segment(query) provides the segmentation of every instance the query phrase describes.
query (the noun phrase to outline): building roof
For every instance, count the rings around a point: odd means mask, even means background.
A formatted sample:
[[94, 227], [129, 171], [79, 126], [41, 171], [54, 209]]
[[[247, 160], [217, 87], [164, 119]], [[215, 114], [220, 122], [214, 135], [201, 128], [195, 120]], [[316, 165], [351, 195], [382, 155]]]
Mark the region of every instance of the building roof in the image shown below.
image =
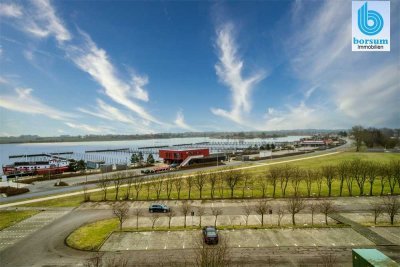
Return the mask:
[[181, 148], [170, 147], [166, 148], [160, 149], [160, 151], [174, 151], [178, 152], [187, 151], [195, 151], [202, 150], [206, 149], [209, 150], [209, 148]]
[[353, 249], [353, 251], [364, 259], [368, 262], [374, 266], [379, 267], [398, 266], [395, 261], [388, 257], [377, 249]]

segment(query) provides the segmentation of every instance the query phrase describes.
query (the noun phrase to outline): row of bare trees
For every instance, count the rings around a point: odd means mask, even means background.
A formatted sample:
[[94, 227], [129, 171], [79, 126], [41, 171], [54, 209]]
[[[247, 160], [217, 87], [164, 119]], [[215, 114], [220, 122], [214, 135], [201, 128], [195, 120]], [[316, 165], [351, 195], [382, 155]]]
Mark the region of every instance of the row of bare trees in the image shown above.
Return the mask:
[[397, 197], [393, 196], [384, 196], [381, 201], [378, 201], [371, 203], [371, 210], [373, 214], [374, 218], [374, 222], [375, 226], [377, 223], [377, 219], [384, 214], [387, 214], [390, 220], [390, 224], [393, 225], [394, 223], [395, 217], [400, 211], [400, 202]]
[[[400, 161], [393, 160], [388, 163], [379, 163], [365, 160], [355, 159], [348, 161], [343, 161], [335, 165], [326, 165], [319, 168], [305, 169], [287, 164], [283, 165], [272, 166], [264, 172], [255, 176], [250, 173], [232, 169], [228, 169], [215, 173], [198, 172], [194, 175], [183, 178], [171, 175], [160, 176], [151, 180], [146, 180], [142, 177], [125, 177], [123, 173], [117, 173], [110, 179], [105, 175], [97, 182], [103, 193], [102, 199], [107, 201], [107, 194], [109, 187], [113, 187], [115, 193], [113, 197], [117, 200], [139, 199], [140, 194], [145, 190], [145, 199], [169, 199], [173, 196], [180, 200], [184, 194], [186, 199], [193, 199], [193, 193], [196, 192], [199, 198], [203, 199], [205, 194], [210, 199], [229, 197], [246, 197], [250, 189], [253, 197], [254, 190], [258, 190], [262, 198], [267, 197], [267, 193], [271, 192], [270, 196], [276, 198], [278, 189], [281, 196], [286, 197], [289, 187], [295, 196], [303, 195], [308, 197], [315, 196], [320, 197], [326, 189], [327, 195], [331, 197], [335, 188], [341, 197], [347, 189], [348, 195], [353, 196], [355, 187], [358, 188], [359, 195], [373, 195], [374, 184], [379, 180], [380, 188], [380, 195], [384, 195], [385, 189], [388, 185], [390, 194], [394, 194], [396, 186], [400, 186]], [[119, 191], [124, 181], [126, 188], [125, 193], [122, 197]], [[369, 193], [365, 192], [368, 183]]]

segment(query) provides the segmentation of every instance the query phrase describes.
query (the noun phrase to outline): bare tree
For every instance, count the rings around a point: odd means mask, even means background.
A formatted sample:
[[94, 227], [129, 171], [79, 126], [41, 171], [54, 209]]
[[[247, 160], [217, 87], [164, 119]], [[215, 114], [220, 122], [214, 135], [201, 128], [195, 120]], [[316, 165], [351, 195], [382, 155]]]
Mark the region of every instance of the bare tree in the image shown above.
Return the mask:
[[246, 203], [246, 205], [242, 207], [243, 213], [244, 211], [245, 216], [246, 220], [245, 218], [246, 226], [248, 225], [248, 221], [249, 215], [250, 215], [252, 210], [251, 207], [249, 207]]
[[322, 262], [322, 266], [325, 267], [333, 267], [338, 266], [338, 262], [336, 256], [333, 254], [329, 254], [325, 255], [321, 255]]
[[387, 183], [386, 172], [386, 168], [384, 166], [380, 166], [379, 169], [379, 173], [381, 188], [380, 195], [382, 196], [384, 195], [384, 191], [386, 183]]
[[168, 227], [170, 230], [171, 224], [171, 222], [172, 218], [176, 216], [176, 212], [172, 210], [172, 212], [171, 210], [168, 214], [167, 212], [168, 222]]
[[174, 177], [170, 175], [171, 176], [166, 176], [166, 182], [165, 180], [166, 185], [166, 189], [167, 199], [170, 199], [172, 190], [173, 189]]
[[122, 225], [124, 221], [128, 218], [129, 207], [128, 207], [127, 203], [116, 203], [113, 207], [113, 213], [117, 218], [119, 221], [120, 230], [122, 230]]
[[133, 215], [135, 215], [136, 219], [136, 229], [138, 229], [139, 223], [139, 218], [143, 213], [143, 211], [139, 208], [135, 208], [133, 211]]
[[183, 201], [181, 206], [180, 209], [184, 216], [184, 228], [186, 228], [186, 220], [187, 216], [189, 213], [191, 209], [191, 204], [189, 202], [185, 201]]
[[361, 126], [353, 126], [351, 132], [352, 135], [355, 141], [356, 148], [356, 152], [359, 152], [362, 144], [363, 136], [364, 132], [364, 128]]
[[140, 177], [141, 178], [136, 178], [134, 184], [134, 189], [136, 194], [135, 196], [135, 200], [138, 200], [139, 195], [142, 189], [143, 185], [144, 178]]
[[216, 183], [217, 181], [217, 175], [213, 173], [210, 173], [209, 176], [210, 191], [210, 195], [211, 199], [214, 199]]
[[400, 207], [400, 203], [397, 198], [398, 197], [394, 196], [389, 195], [385, 197], [384, 197], [383, 201], [384, 209], [385, 213], [389, 216], [391, 225], [393, 225], [395, 216], [396, 215], [399, 213]]
[[292, 216], [292, 221], [293, 225], [296, 225], [295, 219], [295, 215], [305, 208], [305, 204], [303, 199], [297, 196], [294, 196], [287, 199], [286, 208], [286, 209]]
[[89, 202], [90, 200], [90, 193], [88, 193], [88, 189], [86, 184], [84, 184], [83, 187], [83, 196], [84, 202]]
[[312, 202], [311, 202], [309, 206], [311, 213], [311, 224], [313, 227], [314, 223], [314, 215], [315, 213], [318, 209], [318, 205], [316, 203]]
[[384, 206], [380, 203], [378, 202], [375, 202], [371, 203], [371, 209], [373, 213], [374, 218], [374, 222], [375, 226], [377, 224], [377, 220], [382, 214], [384, 210]]
[[395, 187], [397, 183], [397, 175], [399, 175], [400, 174], [396, 174], [396, 167], [394, 161], [391, 162], [386, 164], [384, 164], [384, 168], [385, 172], [384, 173], [386, 177], [387, 181], [389, 185], [390, 190], [390, 194], [393, 195], [394, 193]]
[[393, 175], [395, 179], [397, 182], [399, 189], [400, 187], [400, 160], [391, 160], [390, 163], [390, 165], [392, 169]]
[[322, 188], [323, 178], [319, 170], [315, 170], [315, 180], [317, 187], [317, 196], [320, 197], [321, 195]]
[[293, 168], [292, 172], [292, 176], [291, 183], [295, 197], [299, 195], [299, 188], [302, 178], [303, 180], [304, 174], [303, 170], [296, 166], [296, 167]]
[[226, 238], [220, 237], [219, 243], [216, 247], [205, 246], [199, 237], [195, 250], [195, 265], [193, 266], [200, 267], [230, 267], [230, 252]]
[[336, 172], [336, 168], [332, 165], [325, 165], [327, 166], [322, 166], [321, 171], [322, 171], [322, 175], [325, 177], [325, 181], [328, 188], [328, 195], [330, 198], [332, 189], [332, 184], [334, 180]]
[[180, 195], [183, 184], [182, 183], [182, 179], [180, 178], [178, 178], [174, 180], [174, 185], [176, 189], [178, 200], [180, 199]]
[[84, 262], [84, 267], [102, 267], [103, 265], [103, 261], [102, 256], [103, 258], [103, 253], [97, 252], [94, 256], [86, 260], [85, 264]]
[[311, 193], [312, 185], [315, 180], [315, 171], [311, 169], [307, 169], [305, 172], [304, 180], [305, 180], [307, 191], [307, 196], [310, 197], [311, 195]]
[[268, 211], [269, 207], [268, 202], [267, 200], [259, 200], [256, 205], [255, 204], [254, 210], [257, 214], [261, 215], [261, 224], [263, 227], [264, 223], [264, 216]]
[[290, 165], [286, 164], [285, 164], [283, 168], [281, 170], [279, 180], [280, 178], [280, 184], [282, 195], [283, 196], [287, 195], [286, 194], [286, 191], [287, 185], [292, 176], [292, 169]]
[[103, 192], [103, 201], [106, 201], [107, 199], [107, 193], [108, 187], [110, 183], [110, 181], [107, 176], [108, 175], [104, 176], [102, 174], [102, 177], [100, 178], [98, 182], [98, 186], [100, 187]]
[[280, 168], [276, 166], [272, 166], [269, 168], [269, 172], [268, 179], [269, 179], [271, 184], [273, 188], [273, 190], [272, 197], [275, 198], [276, 193], [276, 189], [278, 181], [281, 175], [281, 168]]
[[242, 193], [242, 198], [246, 197], [245, 196], [245, 190], [246, 190], [248, 186], [249, 180], [250, 177], [248, 173], [243, 173], [242, 178], [243, 182]]
[[153, 230], [156, 223], [160, 218], [160, 215], [156, 213], [154, 213], [151, 215], [152, 216], [148, 218], [150, 219], [152, 226], [152, 228]]
[[370, 190], [369, 195], [372, 196], [373, 194], [373, 186], [377, 176], [378, 176], [379, 171], [379, 167], [376, 163], [372, 162], [371, 161], [368, 165], [368, 181], [370, 185]]
[[199, 191], [199, 196], [201, 200], [202, 198], [202, 194], [204, 186], [205, 185], [207, 176], [206, 175], [204, 172], [198, 172], [195, 177], [195, 185]]
[[188, 190], [188, 199], [191, 199], [191, 194], [192, 188], [194, 184], [194, 177], [192, 176], [188, 176], [190, 177], [187, 177], [185, 181], [186, 181], [187, 186]]
[[152, 186], [156, 193], [156, 198], [157, 200], [161, 198], [160, 197], [163, 186], [164, 181], [164, 177], [162, 176], [160, 177], [156, 180], [156, 181], [152, 183]]
[[265, 198], [266, 196], [266, 194], [268, 186], [268, 180], [269, 180], [268, 178], [269, 172], [266, 172], [265, 175], [262, 175], [258, 176], [258, 180], [257, 184], [260, 185], [261, 188], [262, 198]]
[[325, 215], [325, 222], [327, 226], [328, 224], [328, 214], [334, 213], [336, 210], [335, 205], [334, 207], [333, 201], [326, 199], [320, 202], [318, 206], [319, 206], [319, 211]]
[[344, 183], [347, 179], [349, 172], [349, 165], [347, 161], [341, 161], [337, 166], [337, 170], [340, 182], [339, 189], [339, 196], [342, 196]]
[[365, 161], [361, 161], [360, 168], [360, 175], [358, 176], [356, 181], [359, 188], [359, 194], [361, 197], [364, 193], [364, 186], [367, 179], [368, 173], [368, 165], [369, 163]]
[[199, 225], [201, 229], [202, 226], [202, 216], [206, 215], [205, 214], [205, 208], [202, 206], [201, 206], [197, 208], [197, 213], [199, 217]]
[[107, 258], [106, 261], [105, 266], [108, 267], [127, 267], [128, 265], [128, 261], [124, 256], [120, 255], [121, 256], [114, 256], [111, 258]]
[[149, 200], [150, 192], [150, 188], [152, 187], [152, 183], [148, 182], [144, 183], [144, 184], [146, 188], [147, 194], [146, 199]]
[[118, 200], [119, 191], [120, 187], [122, 184], [122, 178], [121, 174], [117, 173], [119, 174], [115, 175], [113, 182], [115, 190], [115, 200]]
[[218, 175], [218, 189], [220, 197], [221, 198], [225, 197], [224, 196], [224, 182], [226, 174], [225, 172], [220, 172]]
[[349, 162], [349, 174], [346, 178], [346, 182], [349, 194], [351, 197], [353, 194], [353, 184], [354, 180], [358, 180], [361, 173], [361, 164], [362, 164], [360, 159], [355, 159]]
[[278, 226], [282, 225], [281, 224], [281, 222], [285, 214], [285, 209], [283, 207], [279, 206], [278, 207], [277, 211], [278, 221]]
[[236, 186], [241, 180], [243, 175], [241, 171], [237, 171], [231, 170], [230, 171], [226, 173], [225, 180], [225, 181], [227, 184], [231, 191], [231, 198], [233, 198], [234, 190]]
[[216, 216], [215, 217], [215, 220], [214, 225], [216, 228], [218, 216], [221, 215], [222, 215], [223, 212], [221, 208], [213, 207], [211, 207], [212, 215]]
[[130, 197], [132, 184], [134, 179], [133, 177], [129, 177], [127, 180], [127, 189], [125, 197], [125, 200], [129, 200]]

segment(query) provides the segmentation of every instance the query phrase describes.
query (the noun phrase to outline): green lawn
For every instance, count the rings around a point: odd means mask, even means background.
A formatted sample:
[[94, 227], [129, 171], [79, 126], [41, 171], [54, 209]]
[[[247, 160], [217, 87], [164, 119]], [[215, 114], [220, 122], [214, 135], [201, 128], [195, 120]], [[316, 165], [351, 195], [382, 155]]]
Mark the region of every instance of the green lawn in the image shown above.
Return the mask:
[[70, 247], [82, 250], [97, 251], [108, 237], [114, 230], [118, 229], [119, 224], [117, 218], [103, 220], [88, 224], [83, 226], [77, 229], [73, 232], [67, 237], [66, 242]]
[[0, 230], [4, 229], [30, 217], [40, 212], [35, 210], [31, 210], [29, 211], [0, 211]]
[[[297, 166], [303, 169], [315, 169], [328, 164], [335, 165], [344, 160], [361, 159], [381, 163], [386, 163], [392, 160], [400, 160], [400, 154], [386, 153], [365, 153], [346, 152], [328, 156], [287, 163], [292, 166]], [[244, 198], [253, 198], [262, 197], [261, 187], [258, 185], [259, 177], [266, 174], [270, 166], [260, 166], [253, 168], [247, 169], [243, 171], [251, 176], [246, 187], [243, 182], [238, 184], [234, 192], [234, 197], [238, 198], [242, 197], [244, 187]], [[83, 201], [83, 195], [68, 197], [29, 204], [23, 206], [34, 206], [38, 207], [43, 206], [70, 207], [79, 206]], [[225, 198], [230, 198], [230, 189], [224, 182], [223, 187], [216, 186], [215, 195], [214, 197], [218, 199]], [[139, 195], [138, 200], [153, 200], [157, 198], [155, 191], [152, 186], [148, 195], [146, 186], [144, 186]], [[99, 191], [90, 194], [91, 201], [103, 201], [103, 192]], [[377, 178], [373, 187], [373, 195], [379, 195], [381, 190], [380, 178]], [[334, 180], [332, 188], [332, 196], [339, 196], [339, 180]], [[189, 191], [185, 182], [183, 180], [183, 185], [180, 196], [181, 199], [187, 199]], [[211, 195], [208, 181], [203, 189], [202, 198], [209, 199]], [[191, 191], [191, 199], [200, 199], [199, 191], [194, 185]], [[110, 188], [107, 192], [107, 200], [111, 201], [115, 199], [115, 190]], [[300, 182], [300, 194], [305, 196], [307, 192], [305, 181]], [[291, 182], [289, 181], [285, 197], [293, 195], [293, 188]], [[321, 196], [328, 196], [328, 189], [324, 180], [322, 185]], [[123, 199], [127, 191], [127, 187], [121, 187], [119, 194], [118, 199]], [[166, 184], [164, 181], [163, 189], [159, 199], [168, 199], [166, 192]], [[359, 188], [354, 180], [353, 191], [353, 196], [359, 195]], [[170, 196], [172, 200], [178, 198], [178, 194], [174, 186]], [[276, 197], [283, 197], [279, 183], [276, 188]], [[271, 185], [269, 185], [266, 192], [267, 197], [271, 197], [273, 189]], [[317, 184], [313, 182], [312, 189], [312, 195], [317, 195]], [[368, 195], [370, 187], [368, 183], [364, 183], [364, 193]], [[384, 188], [384, 194], [391, 192], [387, 183]], [[345, 185], [343, 191], [343, 196], [350, 196]], [[135, 192], [132, 186], [130, 199], [135, 199]], [[399, 195], [400, 187], [396, 185], [394, 193]], [[278, 166], [282, 164], [276, 164], [273, 166]], [[284, 161], [284, 158], [278, 161]]]

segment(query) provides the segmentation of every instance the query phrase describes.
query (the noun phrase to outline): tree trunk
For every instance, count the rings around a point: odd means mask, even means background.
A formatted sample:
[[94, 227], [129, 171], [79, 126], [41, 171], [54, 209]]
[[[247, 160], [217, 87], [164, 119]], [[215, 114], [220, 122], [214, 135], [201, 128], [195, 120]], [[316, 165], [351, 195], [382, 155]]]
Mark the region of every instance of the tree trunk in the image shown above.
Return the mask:
[[273, 198], [275, 198], [276, 189], [276, 185], [274, 185], [273, 190]]
[[390, 215], [391, 226], [392, 225], [394, 224], [394, 215]]
[[184, 228], [186, 228], [186, 215], [184, 215]]
[[327, 214], [326, 212], [325, 216], [325, 220], [327, 226], [328, 225]]
[[373, 194], [373, 182], [370, 182], [370, 191], [369, 195], [372, 196]]
[[343, 187], [344, 179], [341, 179], [340, 185], [340, 189], [339, 196], [342, 196]]
[[264, 215], [265, 214], [261, 214], [262, 218], [261, 222], [263, 227], [264, 224], [263, 219]]
[[296, 214], [292, 213], [292, 221], [293, 225], [296, 225], [295, 220], [295, 215]]

